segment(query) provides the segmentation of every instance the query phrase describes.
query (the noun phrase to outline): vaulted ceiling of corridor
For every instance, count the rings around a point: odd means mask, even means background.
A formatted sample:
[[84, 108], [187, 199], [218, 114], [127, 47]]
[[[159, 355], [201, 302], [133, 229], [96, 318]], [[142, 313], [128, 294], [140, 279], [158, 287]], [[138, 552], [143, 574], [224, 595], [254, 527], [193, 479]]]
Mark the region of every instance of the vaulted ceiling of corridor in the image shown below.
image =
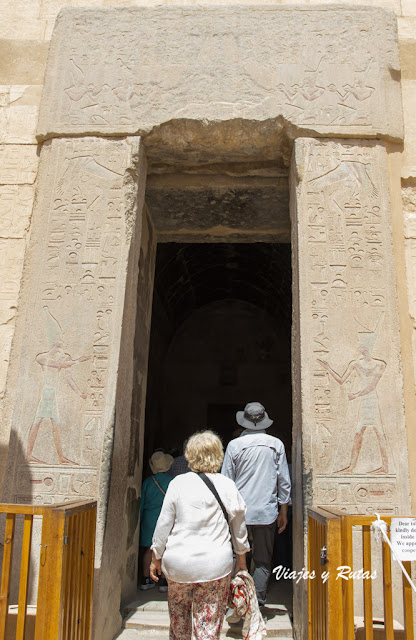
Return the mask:
[[192, 244], [170, 243], [160, 243], [158, 247], [155, 280], [155, 290], [160, 302], [172, 325], [176, 328], [195, 310], [215, 301], [231, 299], [235, 299], [247, 302], [269, 313], [283, 329], [289, 330], [291, 322], [291, 271], [290, 244], [276, 243], [200, 243]]

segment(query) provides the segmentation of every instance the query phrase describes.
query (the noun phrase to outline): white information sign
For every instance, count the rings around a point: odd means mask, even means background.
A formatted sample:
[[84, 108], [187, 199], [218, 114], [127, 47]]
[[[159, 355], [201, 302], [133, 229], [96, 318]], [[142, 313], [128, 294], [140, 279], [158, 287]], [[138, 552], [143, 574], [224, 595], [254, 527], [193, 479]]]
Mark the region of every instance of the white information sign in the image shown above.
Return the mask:
[[391, 540], [392, 546], [398, 558], [402, 561], [409, 561], [416, 560], [416, 518], [391, 518]]

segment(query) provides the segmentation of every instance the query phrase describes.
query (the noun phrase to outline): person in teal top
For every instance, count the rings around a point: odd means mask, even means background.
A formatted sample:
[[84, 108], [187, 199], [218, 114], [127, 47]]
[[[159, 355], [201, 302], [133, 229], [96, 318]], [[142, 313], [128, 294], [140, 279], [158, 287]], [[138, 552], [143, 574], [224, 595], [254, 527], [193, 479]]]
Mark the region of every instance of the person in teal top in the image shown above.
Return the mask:
[[[155, 583], [150, 577], [151, 547], [153, 535], [162, 506], [167, 487], [173, 478], [167, 472], [173, 462], [173, 457], [160, 451], [156, 451], [150, 458], [149, 463], [152, 473], [152, 475], [143, 482], [142, 489], [140, 509], [140, 546], [144, 547], [143, 560], [143, 573], [140, 586], [140, 589], [145, 590], [155, 587]], [[159, 584], [159, 591], [167, 591], [167, 585], [166, 580]]]

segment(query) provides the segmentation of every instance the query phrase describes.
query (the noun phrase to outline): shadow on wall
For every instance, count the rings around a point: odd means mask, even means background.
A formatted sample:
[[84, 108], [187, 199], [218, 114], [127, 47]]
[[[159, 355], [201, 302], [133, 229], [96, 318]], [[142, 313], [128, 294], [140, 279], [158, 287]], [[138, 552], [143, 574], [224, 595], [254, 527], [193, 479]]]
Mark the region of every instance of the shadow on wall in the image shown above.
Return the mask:
[[[17, 434], [13, 433], [10, 440], [10, 447], [0, 446], [0, 465], [10, 473], [11, 468], [16, 466], [19, 470], [19, 485], [25, 488], [24, 495], [11, 494], [3, 489], [1, 503], [32, 504], [32, 476], [30, 467], [27, 463], [22, 444]], [[13, 640], [16, 636], [17, 608], [21, 569], [24, 515], [16, 516], [13, 543], [13, 550], [9, 607], [9, 614], [7, 619], [5, 640]], [[38, 578], [38, 574], [32, 557], [39, 553], [39, 546], [36, 542], [40, 533], [41, 519], [35, 517], [33, 521], [32, 552], [29, 564], [28, 589], [28, 604], [25, 635], [25, 640], [30, 640], [34, 639], [36, 610], [34, 605], [36, 601], [36, 589]], [[9, 544], [5, 536], [6, 520], [6, 514], [0, 514], [0, 575], [2, 575], [5, 546]], [[8, 460], [8, 451], [14, 451], [14, 460]]]

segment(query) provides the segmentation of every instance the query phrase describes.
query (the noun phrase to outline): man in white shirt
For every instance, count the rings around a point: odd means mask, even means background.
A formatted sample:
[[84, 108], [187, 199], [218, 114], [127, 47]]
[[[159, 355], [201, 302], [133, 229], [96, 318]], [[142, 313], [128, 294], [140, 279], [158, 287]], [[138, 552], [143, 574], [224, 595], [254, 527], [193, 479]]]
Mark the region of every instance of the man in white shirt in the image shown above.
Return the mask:
[[279, 439], [267, 434], [265, 430], [270, 427], [273, 422], [268, 416], [262, 404], [255, 402], [246, 404], [244, 411], [238, 411], [236, 417], [238, 424], [244, 428], [242, 434], [228, 444], [223, 462], [222, 473], [234, 481], [247, 506], [246, 522], [251, 540], [254, 569], [253, 575], [259, 606], [265, 605], [268, 581], [271, 574], [276, 521], [279, 534], [283, 532], [287, 525], [287, 515], [291, 486], [284, 444]]

